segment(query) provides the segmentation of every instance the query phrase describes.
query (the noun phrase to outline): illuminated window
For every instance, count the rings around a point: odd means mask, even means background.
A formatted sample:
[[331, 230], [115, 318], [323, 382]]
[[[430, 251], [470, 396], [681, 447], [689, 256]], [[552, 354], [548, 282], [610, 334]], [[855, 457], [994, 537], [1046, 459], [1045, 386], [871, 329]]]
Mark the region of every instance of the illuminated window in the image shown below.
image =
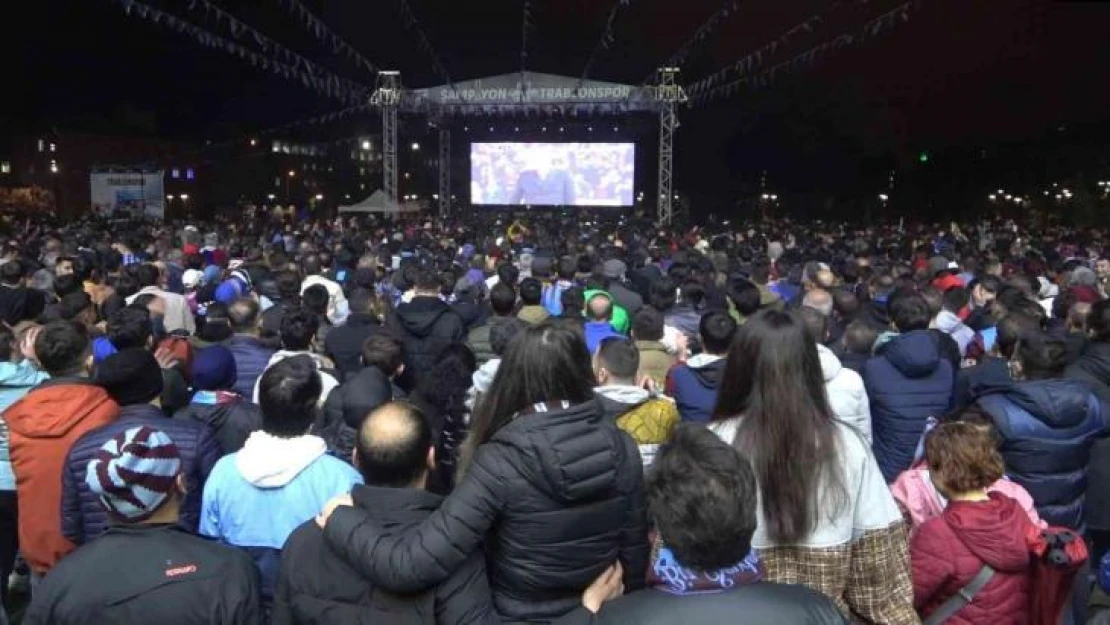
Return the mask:
[[11, 174], [11, 165], [9, 161], [0, 162], [0, 174]]
[[277, 153], [281, 152], [282, 148], [282, 145], [280, 141], [273, 141], [272, 144], [272, 148], [271, 148], [273, 153]]
[[194, 180], [195, 178], [195, 172], [193, 168], [187, 168], [186, 171], [186, 179], [189, 180]]
[[56, 152], [56, 144], [52, 142], [52, 143], [49, 144], [49, 150], [51, 153]]
[[44, 140], [40, 138], [37, 143], [38, 151], [40, 153], [45, 151], [45, 142]]
[[175, 168], [171, 169], [171, 178], [174, 179], [179, 179], [180, 177], [180, 171], [178, 168]]

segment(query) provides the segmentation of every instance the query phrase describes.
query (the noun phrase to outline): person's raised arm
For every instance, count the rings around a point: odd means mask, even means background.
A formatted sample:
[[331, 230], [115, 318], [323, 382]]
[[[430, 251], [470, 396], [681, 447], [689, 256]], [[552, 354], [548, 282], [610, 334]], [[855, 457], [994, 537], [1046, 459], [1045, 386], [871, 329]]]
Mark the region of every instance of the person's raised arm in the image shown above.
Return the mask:
[[369, 581], [394, 592], [409, 593], [425, 590], [447, 579], [478, 548], [511, 494], [505, 473], [508, 463], [505, 455], [512, 452], [505, 447], [488, 443], [480, 447], [464, 477], [440, 508], [415, 528], [398, 535], [386, 535], [364, 511], [347, 506], [336, 508], [323, 522], [325, 540]]

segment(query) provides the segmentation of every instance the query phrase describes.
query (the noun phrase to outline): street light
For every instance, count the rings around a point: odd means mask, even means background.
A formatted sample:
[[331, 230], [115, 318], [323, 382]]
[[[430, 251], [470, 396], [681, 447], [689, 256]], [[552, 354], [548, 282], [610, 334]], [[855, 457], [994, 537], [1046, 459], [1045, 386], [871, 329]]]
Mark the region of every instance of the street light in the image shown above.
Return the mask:
[[294, 170], [289, 170], [287, 173], [288, 177], [295, 177], [296, 173]]
[[167, 194], [169, 195], [166, 195], [166, 199], [170, 201], [174, 200], [175, 196], [171, 194]]
[[267, 195], [267, 199], [272, 201], [273, 200], [274, 200], [276, 196], [272, 193]]
[[257, 140], [253, 138], [251, 139], [250, 140], [250, 145], [252, 146], [256, 146], [257, 144]]
[[316, 194], [315, 197], [316, 200], [319, 201], [323, 199], [323, 194]]
[[889, 198], [888, 194], [882, 193], [878, 195], [878, 197], [881, 201], [886, 202]]
[[990, 194], [987, 198], [991, 201], [995, 201], [997, 198], [996, 194]]
[[411, 145], [411, 150], [416, 151], [420, 150], [420, 144], [414, 141]]
[[181, 200], [186, 201], [189, 199], [189, 195], [184, 193], [179, 195]]

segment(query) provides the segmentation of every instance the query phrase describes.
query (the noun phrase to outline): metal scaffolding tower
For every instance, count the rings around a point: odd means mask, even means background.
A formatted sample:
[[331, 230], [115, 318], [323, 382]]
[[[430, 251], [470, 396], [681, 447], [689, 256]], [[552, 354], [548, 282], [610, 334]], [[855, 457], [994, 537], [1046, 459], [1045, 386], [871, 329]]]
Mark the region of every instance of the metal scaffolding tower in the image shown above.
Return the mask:
[[450, 211], [451, 203], [451, 133], [445, 122], [441, 121], [438, 126], [439, 134], [439, 166], [438, 201], [440, 216], [447, 217]]
[[658, 222], [663, 225], [670, 225], [673, 214], [673, 193], [672, 189], [673, 155], [673, 144], [674, 132], [678, 125], [676, 111], [677, 104], [686, 102], [687, 96], [681, 85], [674, 82], [680, 69], [676, 67], [664, 67], [659, 69], [659, 82], [656, 88], [655, 97], [660, 104], [660, 122], [658, 168]]
[[401, 84], [400, 73], [396, 71], [382, 71], [378, 73], [376, 88], [371, 97], [371, 103], [381, 109], [382, 115], [383, 190], [387, 198], [396, 206], [398, 201], [398, 190], [397, 113], [401, 98]]

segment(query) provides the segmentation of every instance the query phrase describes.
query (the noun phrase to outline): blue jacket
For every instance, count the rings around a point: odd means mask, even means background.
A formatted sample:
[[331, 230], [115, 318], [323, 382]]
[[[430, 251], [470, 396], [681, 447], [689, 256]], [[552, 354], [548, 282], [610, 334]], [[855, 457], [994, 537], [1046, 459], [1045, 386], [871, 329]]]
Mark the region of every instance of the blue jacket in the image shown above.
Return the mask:
[[289, 536], [299, 525], [314, 518], [332, 497], [349, 492], [353, 485], [362, 483], [361, 475], [347, 463], [327, 454], [324, 441], [314, 436], [281, 439], [260, 431], [252, 433], [242, 449], [219, 460], [214, 468], [204, 489], [200, 533], [242, 548], [250, 554], [261, 574], [263, 599], [271, 598], [282, 547]]
[[610, 337], [624, 337], [620, 333], [616, 331], [610, 323], [604, 322], [593, 321], [585, 323], [584, 328], [586, 345], [590, 354], [594, 354], [603, 340]]
[[[43, 381], [49, 379], [49, 375], [37, 369], [28, 361], [24, 360], [20, 363], [0, 362], [0, 413], [20, 399], [33, 387]], [[0, 491], [16, 491], [15, 479], [10, 460], [9, 434], [6, 423], [0, 418]]]
[[562, 293], [575, 285], [571, 282], [559, 280], [551, 284], [546, 285], [543, 289], [541, 303], [551, 316], [558, 316], [562, 314], [563, 310], [561, 299]]
[[62, 504], [62, 533], [71, 541], [79, 545], [89, 542], [104, 532], [110, 521], [98, 497], [88, 487], [85, 480], [87, 466], [103, 444], [113, 437], [131, 428], [145, 425], [160, 430], [169, 436], [180, 452], [187, 492], [181, 506], [180, 525], [191, 532], [197, 531], [200, 512], [201, 493], [210, 472], [222, 453], [213, 432], [206, 426], [196, 422], [169, 418], [159, 408], [148, 404], [121, 407], [119, 419], [111, 424], [89, 431], [76, 440], [68, 453], [63, 471]]
[[1109, 416], [1096, 395], [1080, 382], [1062, 379], [1017, 382], [1004, 391], [979, 397], [975, 403], [989, 414], [1002, 441], [1000, 445], [1008, 476], [1027, 490], [1032, 498], [1039, 514], [1052, 525], [1083, 531], [1084, 500], [1091, 449], [1096, 439], [1107, 434]]
[[223, 344], [232, 354], [236, 363], [237, 378], [233, 390], [240, 395], [248, 399], [253, 397], [255, 384], [258, 378], [262, 375], [275, 351], [264, 344], [260, 339], [250, 336], [237, 334], [226, 340]]
[[923, 433], [928, 416], [939, 417], [949, 411], [953, 399], [954, 373], [952, 365], [942, 354], [936, 337], [929, 330], [920, 330], [896, 336], [877, 350], [876, 355], [866, 362], [862, 375], [870, 401], [873, 436], [873, 449], [881, 471], [888, 484], [911, 465], [917, 444]]
[[696, 367], [685, 364], [674, 367], [670, 373], [666, 390], [668, 395], [674, 398], [680, 416], [683, 421], [706, 423], [711, 420], [726, 362], [724, 357], [702, 366]]

